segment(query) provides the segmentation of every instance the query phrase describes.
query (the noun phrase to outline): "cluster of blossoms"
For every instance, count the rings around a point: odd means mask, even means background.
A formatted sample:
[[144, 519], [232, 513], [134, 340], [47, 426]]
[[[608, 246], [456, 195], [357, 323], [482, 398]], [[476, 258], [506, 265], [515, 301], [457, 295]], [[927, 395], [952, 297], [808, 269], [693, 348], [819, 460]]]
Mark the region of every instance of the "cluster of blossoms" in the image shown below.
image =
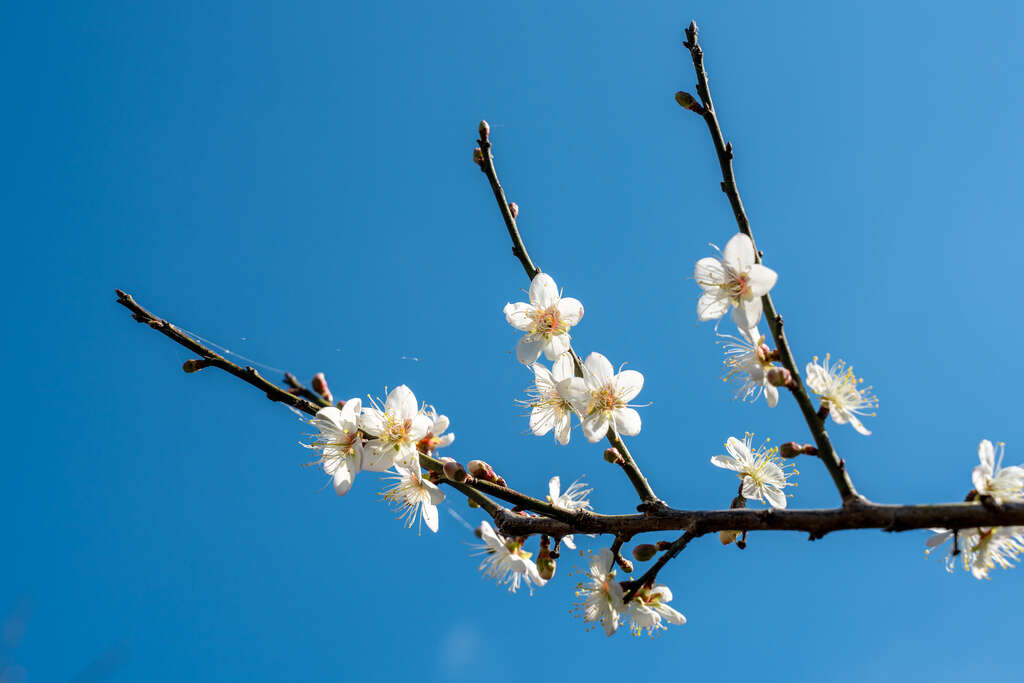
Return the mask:
[[[988, 528], [969, 528], [956, 531], [945, 529], [933, 529], [934, 535], [926, 542], [928, 554], [952, 539], [953, 543], [945, 560], [947, 570], [953, 573], [958, 556], [965, 571], [970, 571], [975, 578], [987, 580], [989, 571], [996, 566], [1005, 569], [1011, 568], [1024, 550], [1024, 527], [992, 527]], [[979, 464], [972, 470], [972, 481], [974, 488], [968, 495], [968, 501], [986, 497], [996, 503], [1024, 501], [1024, 466], [1001, 467], [1005, 446], [1000, 442], [998, 460], [993, 445], [989, 440], [982, 440], [978, 447]]]
[[320, 432], [309, 446], [319, 451], [318, 461], [328, 475], [332, 476], [335, 490], [340, 495], [345, 495], [350, 489], [357, 474], [363, 470], [377, 472], [393, 471], [387, 478], [395, 483], [383, 494], [386, 500], [397, 505], [400, 517], [410, 527], [419, 520], [436, 533], [438, 526], [437, 505], [444, 500], [444, 495], [435, 484], [423, 475], [419, 462], [419, 453], [450, 445], [454, 439], [454, 434], [444, 434], [449, 424], [448, 418], [427, 407], [420, 407], [412, 391], [406, 385], [399, 385], [389, 393], [382, 408], [371, 398], [371, 405], [365, 407], [358, 397], [344, 402], [341, 408], [330, 406], [321, 409], [311, 422]]
[[[594, 443], [605, 437], [610, 429], [619, 435], [634, 436], [640, 432], [642, 422], [639, 414], [629, 402], [642, 390], [644, 376], [635, 370], [621, 370], [617, 373], [609, 360], [600, 353], [592, 352], [578, 369], [582, 376], [576, 376], [576, 360], [571, 348], [570, 328], [579, 322], [583, 314], [582, 304], [576, 299], [562, 297], [552, 277], [540, 272], [533, 280], [529, 292], [530, 302], [507, 303], [504, 309], [507, 322], [518, 330], [526, 332], [517, 345], [517, 360], [533, 368], [534, 384], [528, 391], [530, 399], [522, 402], [531, 409], [529, 427], [535, 435], [544, 435], [553, 430], [557, 442], [565, 446], [570, 441], [572, 415], [579, 416], [585, 438]], [[553, 364], [550, 370], [537, 362], [542, 352]]]

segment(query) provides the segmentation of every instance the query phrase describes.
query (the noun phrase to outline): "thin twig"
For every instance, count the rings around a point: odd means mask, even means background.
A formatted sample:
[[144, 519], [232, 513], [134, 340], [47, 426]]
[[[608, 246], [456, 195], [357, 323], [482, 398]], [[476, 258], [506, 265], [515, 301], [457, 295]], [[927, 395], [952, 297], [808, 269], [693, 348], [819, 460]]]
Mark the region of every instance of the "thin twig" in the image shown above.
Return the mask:
[[652, 585], [657, 576], [659, 571], [694, 539], [699, 535], [688, 529], [671, 545], [645, 573], [635, 580], [622, 583], [625, 589], [623, 601], [628, 604], [640, 589], [646, 585]]
[[326, 399], [320, 396], [304, 385], [290, 372], [285, 372], [284, 377], [284, 382], [292, 389], [295, 394], [303, 397], [315, 404], [325, 407], [332, 405]]

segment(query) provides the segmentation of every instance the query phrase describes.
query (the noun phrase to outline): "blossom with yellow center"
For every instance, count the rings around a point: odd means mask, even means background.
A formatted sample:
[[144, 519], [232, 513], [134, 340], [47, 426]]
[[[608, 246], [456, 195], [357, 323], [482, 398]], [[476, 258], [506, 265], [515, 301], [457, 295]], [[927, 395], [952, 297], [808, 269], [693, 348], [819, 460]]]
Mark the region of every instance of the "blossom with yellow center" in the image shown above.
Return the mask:
[[[793, 467], [792, 463], [784, 463], [778, 456], [778, 448], [767, 448], [765, 444], [755, 450], [751, 446], [753, 434], [747, 433], [743, 441], [730, 436], [725, 445], [729, 455], [717, 455], [711, 458], [711, 463], [718, 467], [735, 471], [742, 481], [741, 493], [745, 499], [765, 501], [774, 508], [784, 509], [787, 504], [783, 489], [787, 486], [795, 486], [787, 478], [798, 473]], [[785, 471], [788, 466], [791, 471]]]
[[427, 434], [433, 423], [432, 419], [420, 412], [414, 393], [406, 386], [401, 384], [389, 393], [382, 410], [374, 402], [372, 406], [363, 407], [359, 420], [360, 430], [373, 437], [365, 445], [363, 468], [368, 470], [380, 472], [387, 470], [396, 463], [409, 468], [418, 467], [417, 442]]
[[600, 353], [594, 352], [587, 357], [582, 378], [572, 377], [558, 383], [558, 391], [561, 396], [569, 400], [583, 419], [582, 427], [584, 435], [590, 442], [596, 442], [605, 436], [610, 426], [620, 435], [633, 436], [640, 432], [642, 422], [639, 414], [628, 402], [640, 392], [645, 379], [641, 373], [633, 370], [625, 370], [616, 374], [609, 360]]
[[423, 477], [419, 464], [410, 469], [396, 464], [394, 468], [396, 475], [384, 477], [396, 483], [383, 494], [385, 500], [398, 504], [399, 518], [405, 521], [405, 526], [409, 528], [418, 520], [427, 525], [430, 530], [436, 533], [438, 528], [438, 516], [436, 506], [444, 500], [445, 496], [436, 485]]
[[577, 607], [585, 622], [600, 622], [609, 637], [618, 629], [619, 618], [626, 608], [623, 602], [623, 590], [619, 582], [615, 580], [614, 558], [609, 548], [602, 548], [597, 555], [592, 557], [586, 575], [589, 580], [581, 583], [577, 586], [576, 596], [582, 599]]
[[822, 399], [822, 405], [829, 410], [829, 414], [837, 424], [850, 423], [856, 431], [864, 435], [872, 434], [858, 419], [858, 415], [876, 416], [875, 412], [865, 412], [877, 408], [878, 400], [871, 393], [872, 387], [861, 387], [862, 380], [854, 375], [852, 366], [848, 368], [843, 360], [839, 360], [834, 364], [830, 364], [830, 354], [826, 354], [824, 365], [819, 364], [817, 355], [806, 367], [807, 386]]
[[575, 412], [571, 403], [559, 394], [557, 387], [558, 383], [573, 376], [574, 372], [573, 361], [570, 354], [566, 353], [557, 358], [550, 371], [539, 363], [532, 364], [535, 379], [533, 385], [528, 390], [529, 400], [517, 401], [531, 409], [529, 423], [531, 431], [538, 436], [546, 434], [553, 429], [555, 438], [558, 443], [565, 445], [569, 443], [571, 431], [571, 417]]
[[553, 278], [545, 273], [540, 273], [532, 280], [529, 292], [530, 302], [507, 303], [503, 310], [508, 323], [517, 329], [526, 333], [517, 344], [517, 357], [520, 362], [528, 365], [536, 361], [543, 352], [548, 360], [554, 361], [569, 349], [571, 340], [569, 329], [580, 321], [584, 312], [581, 302], [571, 297], [562, 298]]
[[694, 278], [704, 291], [698, 302], [698, 320], [703, 321], [721, 318], [733, 306], [736, 325], [743, 331], [756, 326], [762, 314], [762, 297], [769, 292], [777, 281], [777, 273], [757, 262], [752, 239], [743, 233], [738, 233], [729, 240], [721, 254], [721, 258], [707, 257], [700, 259], [695, 265]]
[[362, 436], [358, 430], [358, 419], [361, 409], [361, 401], [358, 397], [347, 401], [341, 409], [332, 406], [321, 408], [311, 422], [319, 429], [319, 435], [308, 447], [316, 449], [320, 452], [319, 462], [326, 473], [332, 477], [335, 490], [339, 496], [345, 495], [350, 489], [355, 477], [363, 468], [363, 451]]
[[667, 604], [672, 600], [672, 591], [664, 584], [655, 584], [649, 588], [642, 587], [628, 605], [627, 613], [630, 618], [630, 628], [633, 635], [640, 636], [644, 631], [653, 636], [655, 631], [668, 629], [662, 622], [666, 622], [679, 625], [687, 623], [685, 616]]

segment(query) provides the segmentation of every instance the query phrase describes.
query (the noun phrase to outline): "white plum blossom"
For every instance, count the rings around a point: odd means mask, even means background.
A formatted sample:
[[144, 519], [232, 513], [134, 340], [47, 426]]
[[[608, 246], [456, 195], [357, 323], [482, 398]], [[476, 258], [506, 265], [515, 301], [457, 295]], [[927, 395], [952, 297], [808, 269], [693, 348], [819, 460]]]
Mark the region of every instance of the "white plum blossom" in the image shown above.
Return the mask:
[[396, 482], [383, 494], [386, 501], [397, 504], [400, 519], [404, 520], [406, 528], [410, 528], [418, 521], [425, 523], [430, 530], [436, 533], [438, 529], [438, 515], [436, 506], [444, 500], [445, 496], [435, 484], [424, 478], [419, 465], [409, 468], [396, 464], [394, 468], [396, 474], [383, 478]]
[[623, 601], [623, 589], [615, 579], [614, 558], [609, 548], [602, 548], [597, 555], [591, 557], [589, 569], [586, 574], [588, 580], [577, 585], [576, 596], [583, 599], [577, 606], [586, 623], [600, 622], [609, 637], [618, 629], [620, 615], [626, 610]]
[[745, 499], [766, 501], [771, 507], [785, 509], [787, 504], [784, 487], [796, 485], [787, 481], [787, 477], [798, 474], [797, 470], [785, 471], [786, 466], [792, 468], [792, 463], [784, 463], [778, 456], [778, 448], [768, 448], [766, 443], [756, 450], [751, 447], [753, 434], [747, 433], [743, 441], [730, 436], [725, 445], [729, 455], [717, 455], [711, 458], [711, 463], [718, 467], [735, 471], [742, 481], [741, 493]]
[[778, 404], [779, 393], [778, 388], [769, 382], [767, 376], [768, 370], [774, 366], [769, 358], [770, 351], [765, 342], [765, 337], [759, 333], [758, 328], [754, 327], [748, 330], [741, 330], [741, 338], [730, 335], [719, 335], [729, 340], [723, 343], [725, 357], [723, 363], [725, 370], [724, 381], [732, 381], [739, 385], [735, 396], [741, 400], [755, 400], [763, 393], [769, 407], [774, 407]]
[[721, 254], [721, 258], [707, 257], [700, 259], [695, 265], [694, 276], [698, 284], [704, 291], [698, 302], [698, 320], [703, 321], [721, 318], [732, 306], [735, 310], [733, 315], [738, 327], [742, 330], [750, 329], [759, 322], [762, 312], [762, 297], [769, 292], [777, 281], [776, 272], [756, 262], [756, 256], [752, 240], [744, 233], [738, 233], [729, 240]]
[[566, 353], [560, 356], [549, 370], [539, 363], [533, 363], [531, 367], [535, 375], [534, 384], [528, 390], [529, 399], [520, 403], [531, 408], [529, 423], [531, 431], [536, 435], [541, 436], [554, 429], [554, 435], [557, 442], [565, 446], [570, 442], [571, 417], [575, 412], [572, 404], [558, 392], [558, 383], [574, 376], [574, 364], [570, 354]]
[[358, 418], [361, 408], [361, 400], [356, 397], [346, 402], [341, 409], [332, 406], [321, 408], [311, 422], [319, 431], [319, 435], [308, 447], [318, 450], [320, 455], [319, 462], [327, 474], [333, 477], [333, 485], [338, 495], [343, 496], [349, 491], [356, 475], [363, 469], [363, 451], [362, 436], [358, 430]]
[[515, 593], [524, 582], [532, 596], [533, 586], [543, 586], [547, 581], [541, 577], [534, 561], [530, 559], [533, 554], [523, 550], [522, 543], [512, 539], [507, 539], [499, 535], [486, 521], [481, 523], [479, 531], [484, 544], [475, 546], [479, 551], [473, 554], [485, 556], [479, 567], [485, 577], [494, 578], [498, 584], [509, 584], [509, 591]]
[[1012, 568], [1024, 549], [1024, 527], [1012, 527], [974, 528], [962, 529], [955, 533], [951, 530], [939, 529], [931, 529], [936, 534], [926, 541], [926, 553], [930, 553], [935, 549], [956, 536], [956, 540], [945, 559], [946, 568], [950, 573], [954, 571], [958, 555], [964, 570], [970, 571], [976, 579], [989, 579], [988, 572], [998, 565], [1004, 569]]
[[826, 355], [824, 364], [819, 364], [817, 355], [806, 367], [806, 385], [822, 399], [822, 405], [828, 408], [829, 414], [837, 424], [850, 423], [856, 431], [864, 435], [872, 434], [858, 419], [857, 415], [876, 416], [875, 412], [865, 412], [877, 408], [878, 402], [871, 392], [872, 387], [861, 387], [862, 380], [855, 377], [852, 366], [848, 368], [844, 361], [840, 360], [831, 365], [830, 353]]
[[[549, 481], [549, 493], [547, 499], [550, 504], [557, 508], [571, 512], [576, 512], [582, 510], [592, 510], [588, 497], [593, 490], [578, 480], [574, 481], [564, 492], [560, 492], [560, 476], [554, 476]], [[572, 550], [576, 548], [573, 535], [567, 535], [562, 538], [562, 543]]]
[[634, 436], [641, 431], [641, 419], [639, 413], [627, 403], [643, 389], [644, 376], [636, 370], [625, 370], [615, 374], [613, 367], [606, 357], [594, 351], [587, 357], [582, 378], [572, 377], [558, 383], [558, 392], [571, 402], [582, 418], [583, 435], [591, 442], [596, 442], [603, 438], [611, 426], [619, 435]]
[[1012, 501], [1024, 499], [1024, 468], [1017, 466], [1001, 468], [1004, 451], [1004, 443], [999, 443], [999, 457], [997, 462], [995, 455], [995, 449], [990, 441], [986, 439], [979, 442], [978, 453], [980, 464], [972, 471], [972, 480], [974, 487], [978, 494], [991, 496], [997, 502]]
[[671, 590], [663, 584], [655, 584], [649, 588], [641, 588], [628, 606], [627, 613], [630, 619], [630, 627], [632, 634], [638, 636], [645, 631], [653, 636], [655, 631], [667, 629], [663, 622], [679, 625], [686, 623], [685, 616], [667, 604], [672, 600]]
[[508, 323], [517, 329], [526, 333], [517, 344], [517, 357], [520, 362], [528, 365], [536, 361], [542, 353], [552, 362], [569, 349], [571, 340], [568, 329], [580, 322], [584, 312], [581, 302], [574, 298], [562, 298], [554, 280], [545, 273], [539, 273], [533, 278], [529, 291], [530, 302], [507, 303], [503, 309]]
[[371, 471], [384, 472], [396, 463], [408, 468], [418, 467], [417, 442], [427, 434], [433, 423], [432, 419], [420, 412], [415, 396], [407, 386], [401, 385], [390, 391], [382, 409], [375, 404], [363, 408], [359, 421], [360, 430], [373, 437], [365, 445], [363, 468]]
[[444, 433], [449, 426], [450, 422], [448, 417], [444, 415], [438, 415], [436, 411], [432, 406], [428, 406], [424, 411], [424, 415], [431, 420], [431, 425], [423, 439], [424, 450], [431, 451], [451, 445], [455, 438], [454, 433]]

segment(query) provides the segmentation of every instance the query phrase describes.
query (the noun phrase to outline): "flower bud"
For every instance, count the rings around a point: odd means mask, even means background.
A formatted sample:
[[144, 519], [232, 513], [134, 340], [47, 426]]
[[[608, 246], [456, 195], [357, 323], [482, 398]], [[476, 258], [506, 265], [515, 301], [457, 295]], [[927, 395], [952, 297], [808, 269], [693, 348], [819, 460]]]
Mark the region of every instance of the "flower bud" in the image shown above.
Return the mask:
[[632, 573], [634, 568], [632, 562], [625, 558], [620, 555], [617, 555], [616, 560], [617, 563], [623, 571], [625, 573]]
[[699, 113], [703, 113], [703, 108], [692, 95], [684, 91], [678, 91], [675, 95], [675, 99], [678, 104], [685, 109]]
[[767, 371], [766, 376], [767, 379], [770, 384], [776, 387], [782, 387], [789, 386], [792, 382], [792, 376], [788, 369], [781, 367], [772, 367]]
[[468, 477], [467, 473], [461, 464], [453, 460], [444, 463], [443, 468], [443, 472], [446, 478], [457, 483], [465, 482]]
[[320, 372], [315, 374], [312, 379], [311, 384], [313, 391], [323, 398], [329, 403], [333, 403], [333, 397], [328, 387], [324, 372]]
[[784, 459], [788, 459], [793, 458], [803, 453], [801, 445], [791, 441], [781, 444], [779, 448], [779, 456]]
[[542, 579], [549, 580], [554, 576], [556, 569], [556, 561], [552, 558], [550, 550], [542, 546], [536, 560], [536, 564], [538, 572]]
[[483, 152], [481, 148], [478, 147], [473, 150], [473, 159], [474, 163], [480, 165], [484, 162], [484, 157]]
[[653, 558], [657, 554], [658, 550], [656, 546], [652, 544], [640, 544], [633, 548], [632, 554], [634, 559], [640, 562], [645, 562]]
[[485, 120], [481, 120], [478, 127], [478, 130], [481, 140], [486, 141], [489, 136], [490, 128], [489, 124]]
[[614, 464], [622, 464], [624, 460], [621, 455], [615, 447], [608, 447], [604, 452], [604, 459], [608, 462]]
[[517, 218], [519, 211], [518, 205], [514, 202], [509, 202], [509, 208], [510, 212], [513, 219]]
[[724, 530], [719, 532], [719, 539], [722, 545], [728, 545], [734, 542], [740, 536], [740, 531]]
[[182, 366], [183, 371], [190, 374], [198, 371], [206, 367], [206, 359], [191, 359], [184, 362]]
[[486, 462], [479, 460], [471, 460], [466, 465], [466, 469], [471, 476], [488, 481], [493, 482], [496, 478], [494, 471]]
[[772, 351], [766, 344], [762, 344], [757, 347], [756, 353], [758, 360], [763, 363], [769, 361], [772, 355]]

